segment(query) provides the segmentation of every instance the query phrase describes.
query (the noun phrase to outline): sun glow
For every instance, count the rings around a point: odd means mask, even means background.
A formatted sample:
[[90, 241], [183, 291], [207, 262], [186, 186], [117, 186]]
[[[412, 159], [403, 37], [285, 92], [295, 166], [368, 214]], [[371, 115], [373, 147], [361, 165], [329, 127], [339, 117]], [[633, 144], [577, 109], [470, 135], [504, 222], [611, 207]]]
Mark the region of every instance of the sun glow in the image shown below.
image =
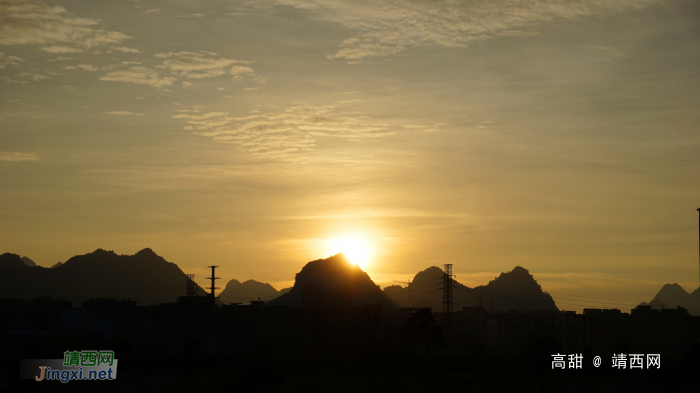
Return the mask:
[[370, 257], [370, 248], [369, 243], [363, 235], [346, 235], [332, 239], [330, 240], [330, 250], [331, 254], [343, 253], [349, 259], [351, 263], [357, 264], [360, 268], [364, 269], [368, 264]]

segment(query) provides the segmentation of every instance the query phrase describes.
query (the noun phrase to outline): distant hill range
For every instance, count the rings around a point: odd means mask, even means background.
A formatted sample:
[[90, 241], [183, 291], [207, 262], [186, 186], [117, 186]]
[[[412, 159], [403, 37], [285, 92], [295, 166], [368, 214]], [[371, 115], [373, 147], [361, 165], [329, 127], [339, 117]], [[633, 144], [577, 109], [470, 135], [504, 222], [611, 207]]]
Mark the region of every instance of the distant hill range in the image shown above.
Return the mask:
[[[139, 305], [173, 302], [185, 295], [187, 278], [180, 268], [146, 248], [133, 255], [121, 255], [100, 249], [88, 254], [73, 257], [64, 263], [58, 263], [50, 268], [38, 266], [28, 258], [8, 253], [0, 255], [0, 297], [28, 298], [47, 297], [68, 299], [77, 307], [90, 298], [136, 299]], [[358, 265], [352, 263], [342, 254], [309, 262], [296, 274], [294, 287], [278, 290], [269, 284], [251, 280], [246, 281], [230, 280], [219, 296], [221, 303], [247, 303], [259, 299], [274, 305], [286, 305], [294, 307], [320, 307], [353, 304], [381, 303], [387, 310], [402, 307], [430, 307], [435, 311], [442, 311], [442, 283], [443, 271], [437, 267], [431, 267], [418, 273], [407, 287], [389, 286], [382, 291]], [[549, 294], [543, 291], [528, 271], [520, 266], [509, 272], [503, 273], [485, 286], [470, 288], [453, 280], [454, 304], [456, 312], [464, 307], [482, 304], [484, 308], [506, 311], [510, 309], [556, 311], [557, 307]], [[665, 291], [666, 285], [657, 296], [669, 307], [687, 304], [691, 295], [679, 288]], [[205, 295], [205, 290], [197, 285], [197, 295]]]
[[[94, 298], [136, 299], [139, 305], [154, 304], [177, 301], [178, 296], [186, 295], [187, 277], [177, 265], [167, 261], [156, 254], [150, 249], [146, 248], [133, 255], [118, 255], [112, 251], [99, 249], [89, 254], [72, 257], [66, 262], [51, 268], [30, 265], [30, 258], [22, 258], [18, 255], [7, 253], [0, 255], [0, 297], [26, 298], [47, 297], [70, 300], [74, 306], [81, 306], [83, 301]], [[205, 295], [204, 290], [197, 286], [198, 294]]]
[[258, 300], [268, 301], [278, 297], [283, 294], [289, 292], [291, 288], [282, 289], [278, 291], [271, 285], [267, 283], [262, 283], [251, 279], [242, 283], [235, 279], [231, 279], [227, 284], [225, 288], [218, 297], [224, 304], [237, 303], [246, 304], [253, 300]]
[[273, 305], [285, 305], [293, 307], [330, 307], [346, 305], [363, 305], [369, 303], [380, 303], [387, 309], [395, 308], [394, 304], [359, 266], [350, 262], [343, 253], [326, 258], [309, 262], [296, 274], [294, 286], [286, 293], [267, 303]]
[[653, 309], [672, 308], [676, 308], [679, 306], [687, 309], [691, 315], [700, 315], [700, 287], [691, 293], [689, 293], [682, 288], [679, 284], [675, 283], [673, 284], [665, 284], [652, 300], [649, 302], [643, 302], [639, 305], [651, 305]]
[[[511, 272], [503, 273], [486, 285], [470, 288], [453, 279], [453, 288], [454, 310], [459, 312], [464, 307], [473, 307], [481, 305], [487, 310], [491, 308], [498, 311], [506, 311], [510, 309], [516, 309], [521, 311], [542, 310], [554, 312], [559, 311], [549, 293], [544, 292], [528, 270], [518, 266], [514, 268]], [[442, 269], [433, 266], [417, 274], [407, 287], [395, 286], [385, 287], [384, 292], [388, 298], [400, 307], [430, 307], [435, 311], [442, 311], [442, 283], [444, 273]]]

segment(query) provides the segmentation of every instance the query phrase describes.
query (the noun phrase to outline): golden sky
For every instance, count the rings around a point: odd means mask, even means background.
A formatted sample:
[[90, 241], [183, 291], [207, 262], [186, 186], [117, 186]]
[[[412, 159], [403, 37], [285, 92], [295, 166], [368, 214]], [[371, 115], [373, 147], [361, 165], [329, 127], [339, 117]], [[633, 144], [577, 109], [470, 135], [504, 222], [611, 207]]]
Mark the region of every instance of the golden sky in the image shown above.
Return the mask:
[[269, 282], [279, 289], [289, 285], [306, 261], [330, 256], [329, 244], [345, 235], [362, 238], [370, 251], [364, 269], [382, 286], [406, 280], [429, 266], [453, 262], [458, 281], [474, 287], [517, 265], [527, 268], [551, 294], [598, 296], [625, 309], [641, 300], [650, 300], [664, 283], [679, 283], [689, 292], [698, 287], [698, 211], [700, 204], [700, 5], [687, 0], [534, 0], [530, 1], [392, 0], [160, 0], [74, 1], [0, 1], [0, 251], [27, 256], [43, 267], [101, 248], [129, 255], [148, 246], [205, 285], [206, 265], [219, 264], [219, 278]]

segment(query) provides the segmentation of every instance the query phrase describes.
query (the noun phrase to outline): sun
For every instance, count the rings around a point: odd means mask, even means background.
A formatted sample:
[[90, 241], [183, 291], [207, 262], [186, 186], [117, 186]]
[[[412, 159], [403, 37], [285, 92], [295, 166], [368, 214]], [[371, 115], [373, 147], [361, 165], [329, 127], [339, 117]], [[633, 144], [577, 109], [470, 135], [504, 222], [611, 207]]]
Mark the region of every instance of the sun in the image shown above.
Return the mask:
[[330, 252], [334, 255], [341, 252], [348, 258], [351, 263], [355, 264], [364, 269], [368, 264], [370, 257], [370, 248], [369, 243], [363, 235], [359, 234], [355, 234], [351, 235], [344, 235], [330, 240]]

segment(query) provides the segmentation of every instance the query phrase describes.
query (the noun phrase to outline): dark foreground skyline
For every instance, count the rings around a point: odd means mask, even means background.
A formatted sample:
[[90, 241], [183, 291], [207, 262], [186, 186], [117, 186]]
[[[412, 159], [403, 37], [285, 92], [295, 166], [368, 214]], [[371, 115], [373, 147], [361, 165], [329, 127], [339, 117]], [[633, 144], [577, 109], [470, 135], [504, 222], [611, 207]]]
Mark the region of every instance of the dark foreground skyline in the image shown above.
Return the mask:
[[144, 0], [108, 3], [83, 0], [7, 0], [0, 3], [0, 189], [3, 246], [46, 267], [101, 247], [131, 256], [147, 245], [198, 278], [207, 275], [206, 265], [218, 265], [221, 279], [259, 280], [280, 288], [290, 287], [301, 263], [343, 252], [360, 254], [362, 267], [381, 286], [409, 280], [421, 269], [453, 262], [456, 276], [483, 284], [518, 265], [537, 273], [538, 281], [553, 292], [598, 292], [614, 298], [647, 298], [665, 283], [678, 283], [689, 290], [698, 287], [695, 211], [700, 197], [698, 44], [699, 5], [689, 0], [464, 1], [454, 0]]
[[[231, 391], [368, 391], [422, 391], [439, 388], [552, 391], [568, 388], [595, 392], [612, 384], [625, 390], [643, 383], [650, 392], [698, 388], [694, 370], [700, 362], [700, 316], [691, 316], [681, 307], [658, 310], [641, 304], [629, 313], [618, 310], [588, 308], [582, 312], [536, 309], [541, 303], [532, 301], [536, 292], [525, 293], [528, 286], [537, 285], [524, 268], [517, 268], [493, 281], [512, 290], [512, 301], [519, 302], [523, 309], [495, 310], [493, 304], [460, 307], [448, 313], [429, 307], [400, 307], [369, 280], [369, 276], [341, 255], [308, 263], [297, 276], [293, 289], [269, 302], [254, 300], [247, 305], [222, 304], [211, 296], [179, 296], [175, 302], [139, 306], [137, 299], [123, 300], [96, 298], [72, 306], [70, 301], [45, 298], [27, 299], [0, 299], [0, 343], [4, 389], [52, 390], [62, 382], [33, 380], [31, 370], [21, 370], [28, 379], [19, 380], [18, 359], [57, 359], [60, 365], [65, 352], [95, 348], [112, 353], [119, 362], [118, 378], [110, 381], [69, 381], [71, 390], [136, 391], [187, 391], [192, 388]], [[4, 253], [0, 258], [3, 274], [21, 276], [21, 271], [41, 269], [24, 265], [19, 257]], [[103, 250], [82, 258], [82, 263], [101, 264], [116, 257]], [[140, 265], [157, 256], [147, 249], [132, 258], [141, 257]], [[74, 260], [54, 269], [77, 268]], [[130, 262], [123, 255], [118, 262], [125, 268]], [[139, 287], [130, 285], [131, 292], [138, 293]], [[42, 363], [38, 360], [23, 365]]]

